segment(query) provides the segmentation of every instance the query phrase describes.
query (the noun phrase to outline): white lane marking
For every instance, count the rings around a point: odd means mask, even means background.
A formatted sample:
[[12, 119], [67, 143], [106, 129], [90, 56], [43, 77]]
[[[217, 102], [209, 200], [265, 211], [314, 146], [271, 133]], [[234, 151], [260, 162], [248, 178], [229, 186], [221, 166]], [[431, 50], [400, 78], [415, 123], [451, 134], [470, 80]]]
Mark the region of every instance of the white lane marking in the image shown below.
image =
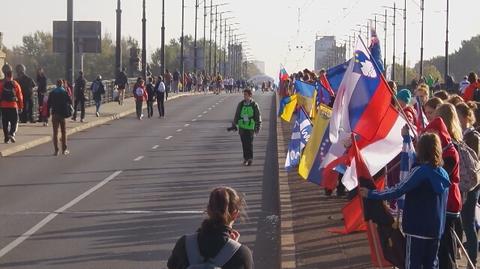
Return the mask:
[[156, 149], [159, 148], [159, 145], [156, 145], [151, 148], [154, 150]]
[[176, 132], [180, 132], [184, 130], [182, 129], [177, 129]]
[[213, 105], [212, 104], [212, 108], [215, 108], [217, 106]]
[[193, 122], [197, 121], [197, 119], [192, 119], [192, 123]]
[[203, 114], [209, 113], [207, 111], [203, 111]]
[[185, 124], [184, 127], [186, 127], [190, 126], [190, 124]]
[[203, 116], [201, 115], [196, 116], [199, 118], [200, 118]]
[[139, 161], [143, 159], [145, 157], [143, 156], [139, 156], [132, 161]]
[[35, 215], [56, 214], [60, 215], [77, 214], [87, 214], [91, 215], [98, 214], [202, 214], [206, 211], [194, 210], [188, 210], [182, 211], [178, 210], [174, 211], [150, 210], [104, 210], [106, 211], [98, 210], [90, 210], [88, 211], [68, 211], [60, 212], [56, 211], [52, 212], [48, 211], [35, 211], [13, 212], [0, 212], [0, 216], [28, 215]]
[[0, 259], [7, 254], [42, 228], [60, 214], [64, 212], [68, 209], [75, 205], [88, 196], [102, 187], [122, 173], [122, 171], [120, 170], [115, 172], [106, 178], [96, 185], [74, 199], [60, 208], [54, 211], [56, 213], [51, 213], [46, 217], [19, 237], [0, 250]]
[[165, 138], [166, 140], [170, 140], [173, 136], [169, 136]]
[[208, 110], [212, 110], [211, 106], [209, 109], [208, 107]]

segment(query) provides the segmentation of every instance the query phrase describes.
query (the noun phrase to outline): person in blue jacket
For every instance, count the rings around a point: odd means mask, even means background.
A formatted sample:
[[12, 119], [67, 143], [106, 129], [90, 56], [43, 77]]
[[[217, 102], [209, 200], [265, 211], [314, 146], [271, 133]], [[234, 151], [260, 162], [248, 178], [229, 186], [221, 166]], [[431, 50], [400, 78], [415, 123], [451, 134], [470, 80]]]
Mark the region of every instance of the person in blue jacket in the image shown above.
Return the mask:
[[[365, 188], [360, 188], [360, 195], [368, 199], [385, 200], [390, 200], [398, 198], [405, 193], [405, 203], [403, 213], [402, 229], [406, 236], [406, 253], [405, 268], [415, 269], [414, 268], [422, 269], [438, 268], [438, 253], [440, 240], [445, 228], [447, 200], [450, 183], [448, 174], [442, 167], [443, 163], [442, 158], [442, 149], [440, 140], [437, 134], [433, 133], [425, 133], [419, 138], [416, 149], [416, 160], [417, 164], [411, 170], [407, 178], [393, 188], [383, 191], [369, 190]], [[410, 139], [408, 133], [403, 139]]]

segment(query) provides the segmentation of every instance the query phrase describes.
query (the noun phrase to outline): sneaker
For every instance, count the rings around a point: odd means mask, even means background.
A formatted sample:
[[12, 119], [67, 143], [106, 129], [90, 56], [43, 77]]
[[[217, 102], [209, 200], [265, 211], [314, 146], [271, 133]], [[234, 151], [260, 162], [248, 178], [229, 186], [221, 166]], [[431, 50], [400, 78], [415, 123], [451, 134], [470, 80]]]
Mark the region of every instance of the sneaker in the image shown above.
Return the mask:
[[143, 116], [145, 115], [141, 114], [140, 119], [141, 120], [145, 117]]
[[80, 122], [83, 123], [86, 121], [83, 119], [81, 119]]
[[75, 122], [76, 122], [76, 118], [72, 118], [72, 121]]
[[58, 156], [59, 155], [59, 151], [57, 150], [55, 150], [53, 156]]
[[9, 136], [9, 140], [13, 143], [16, 143], [16, 140], [14, 136]]
[[5, 138], [4, 141], [5, 144], [9, 144], [10, 143], [10, 139], [9, 138]]
[[69, 155], [70, 153], [70, 151], [66, 149], [67, 150], [65, 150], [61, 153], [64, 155]]
[[249, 159], [247, 162], [247, 166], [251, 166], [253, 162], [253, 160]]
[[100, 115], [100, 113], [98, 112], [96, 112], [96, 117], [99, 117]]
[[44, 127], [48, 126], [48, 124], [49, 123], [45, 122], [43, 124]]
[[244, 160], [243, 163], [244, 166], [247, 166], [248, 165], [248, 161], [246, 160]]

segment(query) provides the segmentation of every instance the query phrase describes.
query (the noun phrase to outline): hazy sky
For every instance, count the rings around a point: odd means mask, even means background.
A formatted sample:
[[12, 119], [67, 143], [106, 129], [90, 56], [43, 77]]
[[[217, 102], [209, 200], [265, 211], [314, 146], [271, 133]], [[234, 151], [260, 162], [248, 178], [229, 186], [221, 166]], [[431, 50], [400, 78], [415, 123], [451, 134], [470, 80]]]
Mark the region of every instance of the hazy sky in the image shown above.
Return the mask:
[[[284, 64], [289, 72], [307, 67], [312, 69], [314, 62], [314, 42], [317, 35], [335, 35], [339, 39], [346, 39], [354, 32], [350, 29], [359, 29], [358, 24], [366, 24], [368, 19], [374, 19], [374, 13], [384, 13], [384, 5], [393, 6], [394, 0], [296, 0], [213, 0], [214, 4], [228, 2], [226, 6], [220, 7], [219, 11], [233, 11], [224, 16], [235, 17], [230, 21], [239, 23], [237, 32], [244, 33], [254, 59], [266, 61], [266, 70], [269, 75], [277, 76], [280, 64]], [[52, 32], [52, 20], [64, 20], [66, 16], [66, 0], [16, 0], [0, 6], [22, 7], [22, 11], [2, 12], [2, 21], [0, 31], [4, 33], [4, 43], [9, 46], [21, 44], [22, 35], [39, 30]], [[450, 52], [458, 49], [462, 41], [480, 33], [478, 18], [480, 7], [480, 0], [452, 0], [450, 4]], [[444, 54], [445, 34], [445, 18], [446, 0], [425, 0], [425, 59]], [[101, 20], [103, 33], [115, 33], [115, 18], [116, 0], [75, 0], [74, 20]], [[420, 0], [407, 0], [407, 58], [410, 66], [419, 61], [420, 49]], [[123, 18], [123, 34], [132, 36], [141, 41], [141, 0], [122, 0]], [[161, 0], [147, 0], [147, 47], [150, 52], [160, 46], [161, 8]], [[181, 0], [166, 0], [166, 39], [180, 36], [181, 22]], [[194, 12], [195, 0], [185, 0], [185, 34], [194, 34]], [[401, 62], [403, 55], [403, 14], [398, 10], [397, 17], [397, 62]], [[392, 19], [389, 17], [387, 50], [388, 62], [392, 62]], [[202, 6], [199, 12], [199, 38], [203, 36], [203, 0], [199, 0]], [[377, 28], [380, 37], [383, 43], [383, 24], [379, 22]], [[396, 0], [397, 7], [403, 8], [404, 0]], [[389, 16], [394, 13], [389, 10]]]

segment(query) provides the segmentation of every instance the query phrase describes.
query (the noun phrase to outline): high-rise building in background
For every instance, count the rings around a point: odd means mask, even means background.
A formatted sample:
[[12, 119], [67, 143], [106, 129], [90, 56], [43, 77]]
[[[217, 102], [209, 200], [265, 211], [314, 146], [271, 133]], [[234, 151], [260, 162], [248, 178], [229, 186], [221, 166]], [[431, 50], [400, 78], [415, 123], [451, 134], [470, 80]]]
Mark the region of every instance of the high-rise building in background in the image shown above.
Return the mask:
[[255, 60], [251, 62], [257, 67], [261, 74], [265, 74], [265, 62], [261, 61]]
[[315, 61], [314, 65], [316, 72], [322, 69], [326, 69], [333, 66], [340, 64], [346, 61], [346, 46], [342, 45], [338, 46], [336, 42], [335, 36], [317, 36], [315, 43]]

